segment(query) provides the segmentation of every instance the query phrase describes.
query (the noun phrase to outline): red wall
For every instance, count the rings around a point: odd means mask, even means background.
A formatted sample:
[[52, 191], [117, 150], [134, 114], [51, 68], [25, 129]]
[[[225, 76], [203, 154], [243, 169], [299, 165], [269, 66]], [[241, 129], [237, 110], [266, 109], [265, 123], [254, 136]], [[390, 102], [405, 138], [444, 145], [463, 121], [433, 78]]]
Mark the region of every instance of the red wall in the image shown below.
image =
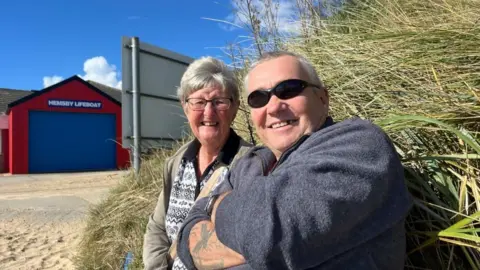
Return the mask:
[[7, 172], [8, 172], [9, 164], [9, 133], [8, 129], [3, 129], [2, 131], [1, 129], [2, 135], [2, 148], [4, 161], [3, 166], [4, 166], [3, 169], [2, 173]]
[[[24, 102], [12, 107], [9, 116], [9, 146], [10, 150], [9, 157], [9, 171], [13, 174], [19, 174], [28, 173], [28, 110], [34, 110], [68, 112], [82, 112], [87, 113], [91, 112], [98, 113], [112, 113], [116, 115], [117, 167], [121, 169], [129, 166], [129, 153], [127, 149], [122, 148], [121, 135], [122, 128], [121, 125], [121, 106], [88, 87], [88, 86], [77, 80], [73, 80], [69, 82]], [[90, 101], [102, 101], [102, 109], [74, 108], [68, 108], [48, 107], [48, 99], [60, 99]]]

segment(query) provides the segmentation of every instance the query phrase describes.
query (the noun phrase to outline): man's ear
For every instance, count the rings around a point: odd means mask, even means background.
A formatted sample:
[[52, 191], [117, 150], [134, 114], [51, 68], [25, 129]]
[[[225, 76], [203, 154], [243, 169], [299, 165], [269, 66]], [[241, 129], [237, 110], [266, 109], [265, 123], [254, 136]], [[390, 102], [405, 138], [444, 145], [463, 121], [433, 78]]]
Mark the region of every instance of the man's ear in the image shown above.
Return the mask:
[[323, 105], [327, 112], [328, 112], [329, 108], [329, 96], [327, 91], [322, 91], [326, 93], [322, 95], [322, 101]]
[[321, 89], [316, 89], [316, 91], [314, 91], [315, 96], [318, 98], [321, 104], [326, 113], [327, 112], [329, 111], [329, 94], [327, 89], [325, 88]]
[[328, 107], [329, 105], [329, 93], [327, 89], [326, 88], [321, 91], [322, 93], [322, 101], [324, 105]]
[[329, 104], [329, 94], [327, 89], [325, 88], [321, 89], [315, 89], [314, 93], [320, 100], [322, 104], [328, 106]]
[[326, 105], [328, 109], [329, 106], [329, 100], [330, 98], [329, 91], [328, 87], [324, 87], [324, 90], [323, 91], [326, 98]]

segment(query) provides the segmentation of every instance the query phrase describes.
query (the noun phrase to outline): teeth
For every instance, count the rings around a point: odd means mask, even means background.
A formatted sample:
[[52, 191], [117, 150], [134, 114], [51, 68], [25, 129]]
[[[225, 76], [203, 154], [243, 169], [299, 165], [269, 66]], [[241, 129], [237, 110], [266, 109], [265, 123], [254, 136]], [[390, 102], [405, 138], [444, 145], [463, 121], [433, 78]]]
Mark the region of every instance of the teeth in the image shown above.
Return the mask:
[[289, 124], [290, 123], [287, 123], [291, 121], [288, 121], [284, 122], [280, 122], [272, 125], [272, 128], [277, 128], [285, 126]]
[[215, 122], [203, 122], [203, 125], [208, 126], [216, 126], [217, 123]]
[[288, 121], [284, 121], [277, 123], [276, 123], [272, 125], [271, 124], [271, 128], [279, 128], [293, 123], [297, 120], [286, 120]]

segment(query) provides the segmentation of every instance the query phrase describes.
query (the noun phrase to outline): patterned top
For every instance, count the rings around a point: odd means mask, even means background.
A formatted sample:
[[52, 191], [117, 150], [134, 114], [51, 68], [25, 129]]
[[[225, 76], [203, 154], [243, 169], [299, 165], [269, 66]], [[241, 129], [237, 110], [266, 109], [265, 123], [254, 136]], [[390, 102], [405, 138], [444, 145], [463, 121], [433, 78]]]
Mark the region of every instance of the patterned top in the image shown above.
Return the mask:
[[[195, 166], [195, 162], [187, 160], [182, 160], [179, 167], [177, 176], [175, 178], [172, 186], [169, 207], [166, 214], [166, 231], [169, 238], [172, 242], [176, 240], [178, 231], [189, 211], [195, 202], [197, 185], [198, 179], [197, 181]], [[205, 184], [213, 172], [214, 171], [213, 166], [209, 166], [206, 171], [207, 175], [205, 178], [201, 179], [199, 189], [202, 190]]]
[[[201, 179], [197, 179], [196, 170], [198, 163], [197, 155], [200, 148], [200, 143], [196, 140], [189, 146], [184, 155], [178, 169], [178, 172], [173, 181], [171, 191], [168, 209], [166, 215], [165, 225], [168, 238], [172, 241], [176, 240], [178, 232], [189, 211], [193, 206], [197, 197], [213, 173], [217, 164], [221, 163], [229, 165], [238, 151], [240, 142], [240, 138], [231, 128], [230, 135], [221, 151], [217, 157], [206, 169], [200, 178]], [[177, 256], [174, 262], [172, 270], [187, 269]]]

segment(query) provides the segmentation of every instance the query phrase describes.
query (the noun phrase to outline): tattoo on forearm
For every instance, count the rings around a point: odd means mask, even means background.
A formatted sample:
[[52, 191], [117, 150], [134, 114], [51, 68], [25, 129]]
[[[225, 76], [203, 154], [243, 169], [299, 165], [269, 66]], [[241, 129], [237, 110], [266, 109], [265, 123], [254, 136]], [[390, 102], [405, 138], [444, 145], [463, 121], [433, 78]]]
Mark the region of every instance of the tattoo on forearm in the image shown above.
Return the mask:
[[[212, 243], [208, 243], [214, 231], [213, 229], [208, 229], [207, 224], [201, 224], [200, 239], [193, 249], [191, 254], [194, 262], [198, 269], [204, 270], [223, 269], [224, 267], [224, 262], [223, 257], [215, 260], [208, 259], [210, 260], [202, 260], [201, 256], [204, 255], [201, 253], [220, 247], [219, 243], [216, 240]], [[192, 230], [191, 234], [197, 234]]]
[[200, 240], [195, 246], [193, 250], [193, 253], [197, 253], [201, 251], [203, 249], [207, 248], [208, 242], [213, 232], [213, 230], [211, 230], [209, 231], [206, 224], [201, 224], [201, 227]]

